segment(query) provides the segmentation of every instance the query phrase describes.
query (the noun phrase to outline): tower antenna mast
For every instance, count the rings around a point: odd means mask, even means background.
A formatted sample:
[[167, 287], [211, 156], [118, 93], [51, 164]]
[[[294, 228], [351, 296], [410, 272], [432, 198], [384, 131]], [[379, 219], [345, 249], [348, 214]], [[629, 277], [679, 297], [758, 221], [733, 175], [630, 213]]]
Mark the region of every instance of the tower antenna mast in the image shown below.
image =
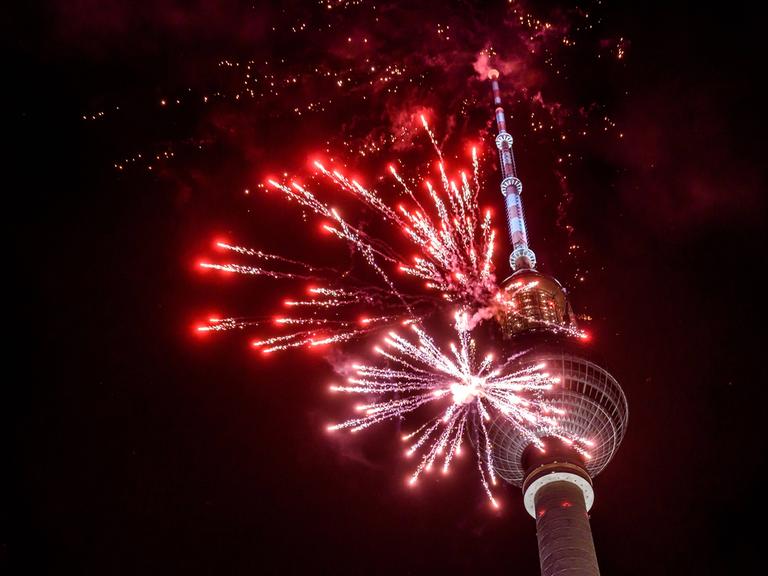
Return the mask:
[[524, 269], [534, 269], [536, 265], [536, 256], [529, 246], [528, 237], [521, 196], [522, 192], [522, 181], [518, 178], [513, 149], [513, 136], [507, 132], [505, 114], [502, 103], [498, 81], [499, 73], [497, 69], [491, 69], [488, 76], [492, 83], [496, 120], [498, 131], [495, 141], [498, 150], [502, 175], [501, 192], [505, 199], [508, 229], [513, 249], [510, 255], [509, 262], [513, 271]]

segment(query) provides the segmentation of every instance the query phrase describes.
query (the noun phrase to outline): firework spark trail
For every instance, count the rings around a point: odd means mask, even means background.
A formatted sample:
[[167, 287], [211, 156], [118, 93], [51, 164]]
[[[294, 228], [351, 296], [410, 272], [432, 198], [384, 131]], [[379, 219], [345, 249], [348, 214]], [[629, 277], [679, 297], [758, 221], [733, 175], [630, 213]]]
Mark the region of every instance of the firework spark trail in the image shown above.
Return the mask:
[[[380, 276], [390, 289], [407, 308], [411, 312], [408, 302], [376, 260], [377, 255], [391, 262], [396, 262], [396, 258], [374, 246], [365, 233], [350, 224], [340, 216], [337, 210], [320, 201], [314, 194], [296, 182], [292, 182], [290, 187], [278, 183], [273, 180], [269, 180], [270, 184], [287, 195], [289, 199], [294, 199], [304, 206], [309, 208], [318, 214], [335, 220], [339, 227], [324, 224], [324, 229], [354, 246], [362, 253], [367, 264]], [[368, 204], [378, 205], [367, 196], [365, 200]], [[297, 195], [291, 188], [301, 193]], [[356, 187], [351, 189], [360, 192]]]
[[446, 474], [454, 457], [460, 453], [463, 438], [468, 435], [473, 441], [483, 488], [493, 505], [498, 506], [490, 487], [496, 484], [493, 450], [485, 422], [491, 419], [491, 412], [502, 414], [534, 445], [543, 450], [542, 436], [553, 435], [559, 437], [588, 457], [589, 440], [571, 436], [559, 426], [556, 418], [550, 415], [564, 413], [547, 402], [546, 393], [560, 381], [544, 371], [544, 363], [506, 370], [520, 355], [509, 358], [503, 365], [495, 365], [491, 353], [476, 361], [476, 345], [469, 332], [461, 328], [468, 320], [459, 318], [467, 313], [458, 313], [456, 319], [457, 342], [449, 346], [450, 353], [445, 353], [425, 330], [415, 323], [410, 326], [415, 335], [415, 342], [390, 331], [384, 339], [385, 348], [377, 347], [375, 351], [392, 361], [392, 367], [354, 365], [356, 376], [348, 378], [348, 385], [331, 385], [331, 391], [352, 394], [377, 395], [379, 400], [356, 408], [364, 415], [327, 427], [331, 431], [346, 429], [355, 432], [388, 420], [401, 418], [426, 405], [434, 405], [439, 413], [430, 417], [413, 432], [403, 436], [403, 440], [411, 443], [406, 451], [407, 457], [420, 451], [421, 459], [409, 480], [411, 484], [416, 482], [421, 474], [428, 472], [438, 460], [442, 459], [442, 470]]
[[425, 116], [421, 113], [420, 118], [421, 122], [424, 128], [427, 133], [435, 151], [439, 158], [441, 163], [443, 162], [442, 152], [436, 139], [433, 133], [430, 128]]
[[373, 329], [352, 329], [345, 331], [337, 331], [326, 337], [317, 337], [317, 330], [309, 330], [301, 331], [282, 336], [277, 336], [252, 342], [252, 346], [256, 348], [260, 348], [263, 353], [268, 353], [280, 350], [307, 346], [311, 347], [334, 343], [340, 343], [348, 341], [366, 334], [370, 333]]
[[363, 201], [381, 213], [384, 218], [395, 222], [400, 225], [404, 224], [393, 210], [380, 198], [376, 192], [367, 189], [354, 180], [350, 181], [338, 171], [329, 171], [319, 162], [315, 160], [314, 164], [320, 171], [320, 172]]
[[399, 174], [393, 165], [389, 165], [389, 170], [392, 175], [395, 179], [400, 185], [405, 193], [416, 205], [422, 213], [427, 212], [424, 208], [411, 189]]
[[294, 273], [282, 272], [275, 271], [253, 266], [248, 266], [231, 263], [225, 264], [219, 264], [203, 262], [198, 265], [202, 268], [216, 270], [229, 273], [236, 273], [246, 275], [265, 276], [277, 279], [283, 278], [288, 279], [309, 279], [313, 277]]
[[400, 321], [401, 316], [378, 316], [376, 317], [364, 317], [354, 322], [320, 317], [276, 318], [274, 324], [284, 326], [303, 326], [308, 328], [283, 335], [269, 337], [252, 341], [251, 345], [265, 353], [306, 346], [312, 347], [328, 344], [345, 342], [365, 335], [378, 330], [382, 327]]
[[217, 247], [244, 255], [256, 257], [266, 260], [272, 260], [289, 264], [305, 268], [310, 271], [316, 270], [317, 268], [309, 264], [299, 261], [290, 259], [277, 255], [266, 253], [255, 249], [229, 244], [225, 242], [219, 241], [215, 243]]
[[336, 272], [330, 269], [314, 266], [310, 264], [246, 247], [226, 243], [218, 240], [215, 244], [218, 249], [234, 252], [238, 254], [285, 266], [295, 270], [278, 270], [261, 266], [243, 265], [231, 262], [222, 264], [206, 262], [199, 262], [199, 268], [208, 269], [247, 275], [265, 276], [277, 279], [312, 279], [319, 278], [321, 273]]
[[207, 325], [199, 325], [195, 327], [195, 330], [200, 333], [224, 331], [238, 329], [243, 329], [247, 327], [263, 325], [262, 321], [249, 318], [239, 318], [237, 317], [221, 318], [212, 317], [207, 319]]

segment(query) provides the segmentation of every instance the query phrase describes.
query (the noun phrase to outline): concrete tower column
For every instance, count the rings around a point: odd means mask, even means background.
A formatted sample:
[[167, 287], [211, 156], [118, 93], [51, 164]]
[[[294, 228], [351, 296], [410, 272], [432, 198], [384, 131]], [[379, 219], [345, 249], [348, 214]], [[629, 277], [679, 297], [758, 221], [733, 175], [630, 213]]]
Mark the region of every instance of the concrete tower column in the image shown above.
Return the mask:
[[541, 487], [535, 495], [536, 526], [541, 569], [542, 576], [599, 576], [598, 564], [582, 489], [568, 481], [556, 481]]
[[[546, 453], [530, 450], [526, 458], [532, 464], [523, 486], [524, 502], [527, 511], [536, 521], [540, 563], [542, 576], [599, 576], [599, 570], [589, 522], [588, 511], [594, 503], [594, 493], [590, 476], [577, 460], [578, 456], [565, 443], [549, 441]], [[547, 462], [547, 454], [554, 460]]]

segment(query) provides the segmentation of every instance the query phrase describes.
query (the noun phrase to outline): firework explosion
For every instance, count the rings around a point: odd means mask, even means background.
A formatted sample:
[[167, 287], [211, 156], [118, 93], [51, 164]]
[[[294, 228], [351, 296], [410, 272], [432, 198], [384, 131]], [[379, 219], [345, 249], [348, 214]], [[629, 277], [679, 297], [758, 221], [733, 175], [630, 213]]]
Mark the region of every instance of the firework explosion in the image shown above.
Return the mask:
[[[274, 326], [295, 328], [292, 333], [274, 335], [254, 341], [253, 345], [264, 352], [348, 341], [385, 326], [401, 322], [404, 316], [422, 318], [432, 314], [447, 302], [460, 305], [479, 319], [490, 317], [500, 297], [493, 272], [494, 232], [490, 210], [481, 215], [477, 200], [480, 184], [477, 156], [473, 148], [473, 173], [471, 178], [461, 171], [456, 179], [449, 179], [444, 162], [426, 120], [422, 117], [422, 123], [438, 154], [439, 190], [428, 181], [423, 182], [424, 198], [419, 200], [417, 191], [390, 164], [389, 172], [398, 189], [401, 202], [393, 207], [378, 193], [315, 160], [314, 165], [318, 175], [326, 179], [335, 190], [350, 194], [384, 223], [395, 228], [417, 253], [410, 261], [398, 253], [392, 243], [371, 235], [352, 223], [310, 189], [294, 180], [285, 183], [269, 180], [268, 184], [296, 206], [310, 211], [324, 220], [323, 229], [348, 244], [362, 259], [379, 284], [352, 278], [333, 268], [325, 268], [248, 248], [217, 241], [218, 249], [250, 258], [258, 264], [200, 262], [200, 268], [278, 279], [309, 280], [323, 285], [308, 287], [309, 299], [285, 299], [285, 307], [303, 310], [303, 315], [274, 319]], [[201, 332], [235, 329], [266, 323], [258, 319], [236, 318], [213, 319], [196, 329]], [[375, 315], [352, 319], [348, 313], [365, 304], [379, 312]], [[422, 289], [415, 293], [411, 282], [397, 281], [390, 271], [394, 268], [407, 278], [418, 280]]]
[[419, 325], [410, 324], [418, 341], [414, 343], [391, 330], [384, 339], [384, 347], [376, 346], [375, 351], [389, 360], [395, 368], [364, 365], [353, 366], [357, 376], [349, 378], [347, 385], [331, 385], [331, 391], [376, 396], [378, 401], [355, 407], [365, 415], [328, 427], [330, 431], [345, 429], [355, 432], [391, 419], [398, 419], [425, 406], [438, 405], [442, 411], [425, 422], [413, 432], [403, 436], [403, 440], [411, 442], [405, 453], [409, 457], [418, 452], [422, 454], [421, 460], [408, 481], [413, 485], [422, 473], [429, 472], [437, 462], [446, 474], [454, 457], [460, 456], [465, 438], [469, 437], [474, 449], [483, 488], [494, 507], [499, 506], [491, 491], [491, 486], [496, 484], [492, 448], [485, 422], [490, 420], [492, 412], [503, 415], [533, 445], [544, 451], [544, 445], [540, 438], [546, 436], [558, 437], [573, 447], [586, 458], [591, 458], [586, 448], [592, 444], [591, 440], [571, 437], [559, 427], [556, 417], [565, 413], [547, 402], [545, 393], [558, 383], [559, 379], [548, 374], [543, 363], [511, 369], [523, 352], [509, 358], [501, 365], [493, 365], [493, 354], [487, 354], [478, 363], [476, 344], [465, 328], [467, 319], [463, 313], [455, 315], [459, 344], [450, 343], [450, 354], [445, 354]]

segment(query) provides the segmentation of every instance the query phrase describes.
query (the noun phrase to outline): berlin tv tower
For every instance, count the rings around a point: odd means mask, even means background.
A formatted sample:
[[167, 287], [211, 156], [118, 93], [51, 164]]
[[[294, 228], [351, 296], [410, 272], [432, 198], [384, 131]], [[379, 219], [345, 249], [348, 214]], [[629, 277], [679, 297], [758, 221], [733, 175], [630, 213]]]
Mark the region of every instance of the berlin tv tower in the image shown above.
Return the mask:
[[[501, 191], [505, 201], [509, 233], [513, 249], [509, 260], [513, 272], [502, 284], [509, 305], [496, 316], [504, 339], [528, 351], [530, 356], [546, 363], [549, 372], [560, 377], [561, 383], [547, 399], [566, 414], [558, 420], [570, 437], [590, 438], [594, 444], [588, 459], [561, 437], [543, 437], [544, 451], [535, 446], [503, 417], [496, 417], [489, 431], [495, 454], [495, 469], [500, 477], [523, 490], [525, 508], [536, 522], [542, 576], [597, 576], [599, 571], [588, 515], [594, 501], [593, 478], [605, 468], [617, 450], [627, 428], [628, 408], [626, 398], [618, 382], [603, 368], [587, 358], [582, 345], [572, 342], [576, 321], [564, 289], [556, 279], [536, 271], [536, 257], [530, 247], [522, 203], [522, 183], [518, 176], [512, 147], [514, 139], [507, 131], [498, 82], [499, 72], [491, 69], [488, 76], [492, 83], [498, 133], [495, 141], [499, 152], [502, 176]], [[530, 290], [516, 290], [522, 284], [534, 285]]]

